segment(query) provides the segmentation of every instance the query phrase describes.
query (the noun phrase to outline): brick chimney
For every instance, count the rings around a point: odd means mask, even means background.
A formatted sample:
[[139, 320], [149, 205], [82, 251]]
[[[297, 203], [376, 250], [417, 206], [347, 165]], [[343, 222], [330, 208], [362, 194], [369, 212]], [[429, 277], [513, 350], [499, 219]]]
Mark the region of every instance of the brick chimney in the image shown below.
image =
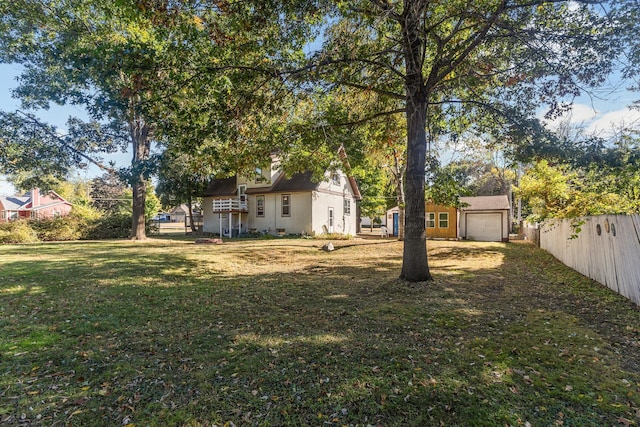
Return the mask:
[[39, 189], [34, 187], [31, 191], [31, 199], [32, 209], [36, 208], [40, 206], [40, 196]]

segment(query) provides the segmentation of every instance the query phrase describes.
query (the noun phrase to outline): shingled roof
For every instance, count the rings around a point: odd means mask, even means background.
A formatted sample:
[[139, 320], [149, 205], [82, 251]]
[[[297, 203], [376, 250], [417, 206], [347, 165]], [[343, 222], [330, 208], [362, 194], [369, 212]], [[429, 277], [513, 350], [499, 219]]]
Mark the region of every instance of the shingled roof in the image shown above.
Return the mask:
[[[312, 180], [313, 176], [312, 172], [304, 172], [302, 173], [296, 173], [287, 178], [283, 173], [271, 187], [248, 188], [245, 194], [283, 193], [292, 192], [304, 192], [317, 190], [319, 183]], [[237, 192], [236, 177], [214, 179], [209, 185], [203, 195], [206, 197], [228, 197], [235, 196]], [[361, 196], [355, 180], [351, 177], [347, 177], [354, 191], [354, 197], [359, 200]]]
[[237, 190], [236, 181], [236, 176], [227, 178], [217, 179], [212, 180], [209, 184], [203, 195], [206, 197], [213, 197], [232, 196], [236, 195]]
[[0, 203], [4, 206], [5, 210], [9, 210], [14, 211], [20, 210], [21, 207], [27, 204], [30, 200], [30, 196], [10, 196], [6, 197], [4, 196], [0, 196]]
[[287, 178], [283, 174], [275, 183], [270, 190], [272, 192], [287, 192], [310, 191], [318, 189], [318, 183], [312, 181], [312, 172], [306, 172], [304, 173], [296, 173]]
[[[304, 192], [317, 190], [319, 186], [319, 182], [314, 182], [312, 172], [304, 172], [300, 173], [296, 173], [288, 177], [282, 172], [271, 187], [251, 187], [246, 189], [246, 194], [284, 193], [291, 192]], [[230, 178], [215, 179], [211, 181], [203, 194], [204, 197], [231, 197], [237, 195], [237, 182], [236, 177], [228, 177]], [[346, 177], [352, 188], [354, 197], [357, 201], [362, 199], [357, 183], [353, 177], [347, 175]], [[339, 153], [343, 161], [346, 168], [350, 169], [344, 148], [340, 147]]]

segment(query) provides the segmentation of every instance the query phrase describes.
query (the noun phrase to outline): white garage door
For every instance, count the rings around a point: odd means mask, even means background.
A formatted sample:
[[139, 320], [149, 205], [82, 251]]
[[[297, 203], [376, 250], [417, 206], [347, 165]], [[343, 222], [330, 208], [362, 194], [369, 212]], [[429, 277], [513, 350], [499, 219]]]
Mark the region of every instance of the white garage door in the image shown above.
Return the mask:
[[468, 213], [466, 216], [466, 236], [468, 240], [485, 241], [502, 241], [502, 217], [501, 213], [478, 213], [472, 214]]

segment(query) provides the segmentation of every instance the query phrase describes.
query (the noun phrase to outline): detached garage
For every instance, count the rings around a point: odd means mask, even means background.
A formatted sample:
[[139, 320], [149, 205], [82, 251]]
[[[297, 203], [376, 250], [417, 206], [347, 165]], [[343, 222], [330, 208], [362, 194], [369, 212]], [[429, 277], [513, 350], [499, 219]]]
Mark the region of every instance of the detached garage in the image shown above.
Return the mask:
[[505, 195], [494, 196], [460, 197], [460, 201], [464, 206], [460, 208], [460, 217], [459, 221], [460, 237], [467, 240], [508, 242], [509, 234], [509, 213], [510, 209], [508, 197]]

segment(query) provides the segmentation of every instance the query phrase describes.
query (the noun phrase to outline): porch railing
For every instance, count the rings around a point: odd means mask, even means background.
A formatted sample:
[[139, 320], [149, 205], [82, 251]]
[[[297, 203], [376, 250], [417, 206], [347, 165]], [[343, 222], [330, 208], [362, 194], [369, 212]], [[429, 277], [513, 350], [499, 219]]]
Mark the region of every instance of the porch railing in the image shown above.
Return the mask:
[[213, 199], [213, 213], [226, 212], [237, 212], [241, 211], [245, 212], [248, 211], [248, 207], [246, 199], [234, 198], [228, 199]]

